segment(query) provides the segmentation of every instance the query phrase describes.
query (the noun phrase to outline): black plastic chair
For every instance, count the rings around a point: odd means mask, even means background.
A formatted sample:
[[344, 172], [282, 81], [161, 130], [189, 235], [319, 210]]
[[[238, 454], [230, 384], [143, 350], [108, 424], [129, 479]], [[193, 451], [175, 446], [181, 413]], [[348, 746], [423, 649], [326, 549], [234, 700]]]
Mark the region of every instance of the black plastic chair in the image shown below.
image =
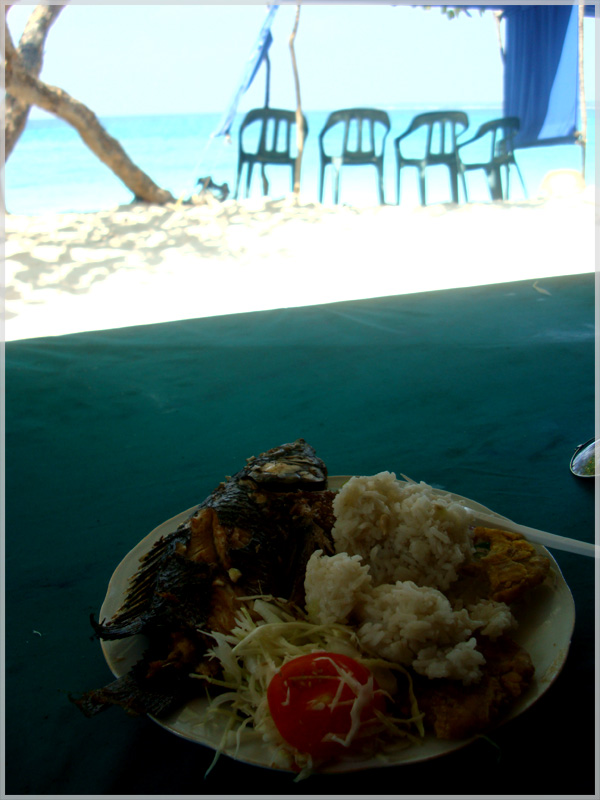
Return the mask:
[[[288, 166], [291, 170], [291, 187], [293, 192], [295, 171], [297, 156], [296, 145], [296, 111], [265, 107], [251, 110], [246, 114], [239, 131], [239, 150], [235, 197], [238, 197], [243, 168], [246, 166], [246, 174], [245, 197], [249, 196], [254, 165], [260, 164], [264, 196], [268, 194], [268, 183], [265, 170], [267, 165]], [[304, 140], [308, 134], [308, 124], [303, 116]], [[254, 131], [247, 130], [254, 125]]]
[[[339, 203], [340, 174], [342, 166], [356, 166], [373, 165], [377, 172], [377, 184], [379, 203], [384, 205], [383, 172], [385, 145], [391, 126], [388, 114], [383, 110], [368, 108], [354, 108], [334, 111], [329, 116], [319, 136], [320, 158], [320, 183], [319, 200], [323, 201], [325, 171], [329, 165], [334, 169], [334, 182], [333, 197], [335, 205]], [[336, 156], [329, 147], [335, 137]], [[330, 134], [331, 130], [337, 126], [341, 128], [334, 134]], [[326, 151], [326, 136], [328, 146]]]
[[[400, 180], [401, 170], [406, 167], [416, 168], [419, 172], [419, 193], [421, 205], [426, 206], [426, 168], [442, 165], [449, 169], [452, 202], [458, 203], [458, 176], [461, 176], [465, 198], [467, 199], [465, 178], [462, 172], [457, 145], [458, 136], [468, 128], [468, 115], [461, 111], [437, 111], [420, 114], [415, 117], [406, 131], [394, 140], [396, 156], [397, 204], [400, 204]], [[407, 137], [412, 137], [414, 145], [418, 144], [418, 154], [410, 157], [402, 153], [400, 142], [406, 144]]]
[[[525, 197], [527, 197], [526, 187], [520, 170], [514, 156], [514, 135], [519, 130], [520, 122], [517, 117], [504, 117], [482, 124], [473, 137], [459, 144], [458, 148], [463, 172], [478, 170], [483, 170], [486, 175], [489, 190], [492, 201], [508, 199], [509, 195], [509, 177], [510, 167], [514, 166], [519, 176]], [[485, 138], [487, 136], [491, 146], [488, 152], [490, 157], [484, 161], [469, 162], [465, 160], [463, 148]], [[502, 184], [502, 168], [505, 168], [505, 193]], [[478, 152], [472, 148], [472, 155]]]

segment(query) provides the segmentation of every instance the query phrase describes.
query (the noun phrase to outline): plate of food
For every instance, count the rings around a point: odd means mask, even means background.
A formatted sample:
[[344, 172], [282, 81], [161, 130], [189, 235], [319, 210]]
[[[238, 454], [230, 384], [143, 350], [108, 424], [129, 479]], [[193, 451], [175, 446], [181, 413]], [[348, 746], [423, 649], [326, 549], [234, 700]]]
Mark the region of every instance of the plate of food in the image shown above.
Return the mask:
[[[567, 657], [575, 619], [573, 597], [554, 559], [545, 548], [510, 530], [512, 521], [467, 498], [385, 472], [367, 476], [328, 476], [326, 466], [302, 438], [252, 458], [202, 502], [159, 525], [123, 558], [112, 577], [97, 620], [91, 620], [115, 680], [73, 700], [88, 717], [115, 705], [135, 714], [146, 714], [172, 733], [249, 764], [303, 774], [316, 771], [333, 773], [429, 760], [462, 747], [522, 713], [542, 696], [561, 671]], [[486, 517], [486, 528], [477, 524], [477, 513]]]

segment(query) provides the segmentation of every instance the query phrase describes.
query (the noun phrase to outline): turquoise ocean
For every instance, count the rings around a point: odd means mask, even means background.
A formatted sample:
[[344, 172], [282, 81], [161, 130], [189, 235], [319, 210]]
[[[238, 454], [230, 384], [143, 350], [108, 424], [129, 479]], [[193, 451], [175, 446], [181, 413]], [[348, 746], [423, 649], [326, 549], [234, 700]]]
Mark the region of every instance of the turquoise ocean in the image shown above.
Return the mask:
[[[33, 215], [51, 212], [89, 212], [109, 209], [131, 202], [133, 194], [85, 146], [74, 129], [59, 119], [49, 117], [30, 121], [5, 167], [5, 198], [7, 213]], [[101, 120], [108, 132], [119, 141], [133, 161], [160, 186], [171, 191], [175, 197], [188, 197], [193, 191], [197, 178], [210, 176], [216, 184], [227, 183], [232, 193], [235, 187], [238, 152], [238, 132], [243, 113], [238, 114], [232, 129], [231, 143], [213, 135], [221, 119], [221, 113], [111, 117]], [[530, 200], [537, 196], [542, 179], [550, 171], [560, 169], [581, 169], [582, 153], [579, 145], [559, 145], [518, 150], [516, 156]], [[319, 158], [318, 135], [328, 115], [327, 111], [305, 111], [309, 128], [303, 157], [301, 193], [304, 200], [317, 202], [319, 195]], [[343, 169], [340, 202], [350, 205], [377, 205], [375, 170], [369, 166]], [[386, 147], [385, 180], [386, 203], [396, 203], [395, 159], [392, 140], [402, 133], [421, 108], [387, 108], [392, 124]], [[449, 201], [448, 173], [442, 166], [428, 170], [428, 203]], [[595, 184], [595, 109], [590, 105], [587, 115], [586, 184]], [[462, 139], [469, 138], [483, 122], [502, 116], [501, 107], [464, 108], [469, 117], [469, 129]], [[270, 184], [269, 196], [282, 197], [290, 191], [290, 169], [270, 167], [267, 172]], [[401, 205], [414, 205], [418, 202], [416, 170], [403, 170]], [[482, 173], [468, 175], [469, 201], [488, 201], [489, 197]], [[510, 198], [516, 200], [525, 199], [518, 177], [513, 171]], [[255, 170], [251, 197], [261, 193], [259, 170]], [[325, 183], [324, 204], [332, 204], [330, 180]]]

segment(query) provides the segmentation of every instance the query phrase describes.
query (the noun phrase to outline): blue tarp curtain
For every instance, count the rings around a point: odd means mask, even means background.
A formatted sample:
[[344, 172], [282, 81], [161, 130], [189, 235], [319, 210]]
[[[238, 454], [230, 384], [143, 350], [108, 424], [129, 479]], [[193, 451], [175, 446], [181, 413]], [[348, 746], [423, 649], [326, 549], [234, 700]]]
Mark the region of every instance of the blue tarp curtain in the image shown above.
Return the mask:
[[[505, 66], [503, 98], [503, 112], [505, 116], [518, 116], [522, 126], [515, 141], [515, 147], [523, 147], [576, 142], [579, 123], [578, 51], [578, 4], [546, 5], [506, 5], [483, 3], [469, 8], [486, 8], [502, 11], [506, 22]], [[278, 5], [269, 6], [267, 16], [245, 68], [243, 77], [234, 97], [212, 137], [229, 136], [240, 100], [251, 84], [267, 54], [272, 41], [271, 27]], [[585, 7], [585, 15], [594, 16], [594, 7], [590, 5]]]
[[246, 64], [243, 76], [239, 86], [217, 129], [213, 132], [212, 137], [229, 136], [240, 100], [252, 83], [261, 65], [267, 56], [272, 42], [271, 26], [279, 5], [271, 5], [251, 54]]
[[521, 125], [519, 133], [515, 138], [515, 147], [524, 147], [575, 142], [578, 128], [579, 99], [578, 68], [578, 8], [570, 5], [532, 6], [504, 6], [503, 11], [506, 22], [505, 66], [503, 107], [505, 115], [519, 117]]

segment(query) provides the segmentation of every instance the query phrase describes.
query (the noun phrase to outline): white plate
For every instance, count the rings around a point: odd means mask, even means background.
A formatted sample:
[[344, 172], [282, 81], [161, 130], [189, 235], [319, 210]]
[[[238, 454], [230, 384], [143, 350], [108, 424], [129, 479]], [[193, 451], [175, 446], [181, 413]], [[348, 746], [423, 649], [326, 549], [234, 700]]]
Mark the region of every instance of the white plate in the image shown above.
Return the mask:
[[[551, 569], [544, 583], [532, 590], [526, 603], [515, 610], [518, 626], [513, 638], [528, 651], [535, 667], [535, 677], [527, 692], [518, 700], [503, 719], [503, 723], [519, 715], [543, 695], [561, 671], [567, 657], [575, 621], [575, 607], [571, 593], [552, 555], [540, 545], [534, 545], [537, 551], [550, 559]], [[196, 506], [159, 525], [126, 555], [113, 574], [100, 613], [100, 620], [111, 618], [120, 608], [125, 598], [130, 579], [137, 571], [140, 559], [160, 537], [168, 534], [195, 512]], [[331, 773], [425, 761], [446, 754], [463, 747], [475, 738], [453, 741], [427, 736], [422, 745], [416, 745], [363, 761], [340, 761], [321, 770]], [[218, 716], [209, 725], [198, 722], [207, 706], [206, 699], [200, 698], [190, 702], [182, 709], [166, 717], [152, 719], [164, 728], [186, 739], [216, 749], [220, 746], [223, 730]], [[141, 658], [146, 645], [145, 636], [137, 635], [126, 639], [102, 641], [101, 646], [108, 665], [115, 677], [121, 677]], [[249, 731], [238, 748], [226, 746], [223, 750], [225, 754], [243, 762], [264, 767], [272, 767], [273, 750]], [[435, 490], [472, 508], [496, 516], [499, 527], [510, 520], [473, 501], [451, 493]], [[336, 490], [351, 476], [329, 476], [329, 487]]]

